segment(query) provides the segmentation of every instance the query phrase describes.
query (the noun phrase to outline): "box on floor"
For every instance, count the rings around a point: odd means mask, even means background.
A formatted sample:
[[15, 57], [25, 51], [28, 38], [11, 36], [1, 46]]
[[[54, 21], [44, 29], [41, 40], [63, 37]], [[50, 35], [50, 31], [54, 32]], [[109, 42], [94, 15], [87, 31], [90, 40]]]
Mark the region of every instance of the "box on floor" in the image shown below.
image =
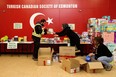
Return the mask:
[[73, 74], [71, 73], [76, 73], [80, 71], [80, 66], [79, 61], [76, 60], [72, 58], [73, 59], [67, 59], [62, 61], [62, 69], [66, 71], [68, 71], [66, 72]]
[[52, 59], [53, 49], [52, 51], [50, 47], [46, 48], [40, 48], [38, 54], [38, 65], [41, 66], [47, 66], [52, 65]]
[[76, 52], [80, 52], [80, 50], [76, 51], [75, 50], [75, 46], [60, 46], [59, 49], [59, 61], [61, 61], [66, 59], [75, 58], [76, 57], [75, 54]]
[[59, 61], [62, 62], [64, 60], [74, 58], [77, 56], [59, 56]]
[[103, 66], [101, 62], [88, 62], [86, 67], [86, 71], [89, 73], [95, 73], [102, 72], [103, 68]]
[[83, 71], [84, 70], [89, 73], [94, 73], [101, 72], [103, 70], [103, 66], [102, 63], [97, 61], [98, 62], [87, 62], [82, 58], [78, 57], [74, 58], [79, 61], [80, 65], [80, 67]]
[[60, 46], [59, 49], [59, 55], [62, 56], [75, 56], [75, 46]]
[[[101, 62], [87, 62], [83, 58], [80, 57], [72, 58], [71, 59], [64, 60], [62, 62], [63, 65], [62, 66], [65, 66], [62, 68], [68, 72], [70, 73], [74, 73], [74, 72], [71, 72], [71, 69], [76, 64], [77, 66], [76, 67], [78, 68], [79, 65], [79, 71], [81, 71], [81, 70], [85, 70], [86, 72], [88, 72], [88, 73], [97, 73], [97, 72], [101, 72], [103, 70], [103, 67]], [[68, 70], [66, 70], [66, 66], [68, 68]], [[71, 61], [72, 59], [73, 61]], [[75, 61], [75, 62], [72, 62]], [[76, 63], [77, 62], [77, 63]], [[75, 63], [75, 64], [74, 63]], [[69, 66], [70, 65], [70, 66]]]

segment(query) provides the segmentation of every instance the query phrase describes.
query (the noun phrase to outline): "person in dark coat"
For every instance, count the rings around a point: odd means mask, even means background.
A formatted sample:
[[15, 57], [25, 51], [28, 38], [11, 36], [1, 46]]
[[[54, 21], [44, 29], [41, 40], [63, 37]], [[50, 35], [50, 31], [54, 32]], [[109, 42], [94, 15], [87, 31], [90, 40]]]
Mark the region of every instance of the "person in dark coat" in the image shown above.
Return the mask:
[[[67, 23], [63, 23], [65, 24], [62, 24], [63, 30], [61, 32], [57, 32], [54, 34], [57, 34], [59, 36], [65, 36], [66, 35], [70, 40], [70, 46], [76, 46], [77, 49], [81, 51], [80, 44], [80, 38], [77, 33], [76, 33], [72, 30], [70, 28], [68, 24]], [[82, 54], [82, 53], [81, 52], [81, 54]]]

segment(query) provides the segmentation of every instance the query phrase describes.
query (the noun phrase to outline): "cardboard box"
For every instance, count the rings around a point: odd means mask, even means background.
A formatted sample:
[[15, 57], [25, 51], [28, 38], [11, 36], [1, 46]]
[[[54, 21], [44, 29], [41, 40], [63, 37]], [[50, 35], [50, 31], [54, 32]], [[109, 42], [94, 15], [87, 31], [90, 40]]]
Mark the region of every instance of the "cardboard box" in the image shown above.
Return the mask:
[[85, 58], [77, 57], [75, 58], [73, 58], [79, 61], [80, 66], [80, 70], [84, 70], [89, 73], [97, 73], [102, 71], [103, 70], [103, 66], [102, 63], [97, 61], [98, 62], [94, 61], [96, 62], [87, 62], [83, 59]]
[[101, 72], [103, 70], [103, 66], [101, 62], [88, 62], [86, 66], [86, 71], [89, 73], [94, 73]]
[[87, 63], [83, 58], [79, 57], [75, 57], [74, 59], [78, 60], [81, 66], [82, 65], [87, 64]]
[[101, 62], [86, 62], [83, 58], [77, 57], [75, 58], [73, 58], [62, 60], [62, 68], [66, 71], [70, 73], [75, 73], [75, 69], [79, 68], [77, 69], [80, 69], [77, 71], [84, 70], [89, 73], [95, 73], [102, 72], [103, 68], [103, 66]]
[[68, 71], [66, 72], [73, 74], [71, 73], [76, 73], [80, 71], [80, 66], [79, 61], [78, 61], [74, 59], [66, 59], [68, 60], [63, 60], [62, 63], [62, 69], [66, 71]]
[[53, 50], [52, 52], [50, 47], [46, 48], [40, 48], [38, 54], [38, 65], [41, 66], [47, 66], [52, 65], [52, 56]]
[[75, 58], [75, 56], [59, 56], [59, 61], [63, 62], [61, 61], [63, 60], [70, 59], [71, 58]]
[[62, 56], [75, 56], [75, 46], [60, 46], [59, 49], [59, 55]]
[[87, 62], [83, 59], [85, 58], [79, 57], [75, 57], [77, 58], [73, 58], [79, 61], [80, 66], [80, 70], [86, 70], [86, 66]]

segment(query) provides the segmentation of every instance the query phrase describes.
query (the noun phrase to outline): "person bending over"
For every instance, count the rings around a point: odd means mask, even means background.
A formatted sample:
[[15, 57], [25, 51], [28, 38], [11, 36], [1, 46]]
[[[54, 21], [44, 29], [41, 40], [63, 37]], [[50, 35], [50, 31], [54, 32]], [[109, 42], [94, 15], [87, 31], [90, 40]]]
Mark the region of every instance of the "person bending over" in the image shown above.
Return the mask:
[[67, 23], [63, 23], [65, 24], [62, 24], [63, 30], [61, 32], [57, 32], [55, 33], [56, 35], [54, 36], [65, 36], [66, 35], [70, 40], [70, 46], [76, 46], [77, 49], [81, 51], [81, 56], [82, 54], [82, 52], [80, 46], [80, 38], [77, 33], [76, 33], [72, 30], [70, 28], [68, 24]]

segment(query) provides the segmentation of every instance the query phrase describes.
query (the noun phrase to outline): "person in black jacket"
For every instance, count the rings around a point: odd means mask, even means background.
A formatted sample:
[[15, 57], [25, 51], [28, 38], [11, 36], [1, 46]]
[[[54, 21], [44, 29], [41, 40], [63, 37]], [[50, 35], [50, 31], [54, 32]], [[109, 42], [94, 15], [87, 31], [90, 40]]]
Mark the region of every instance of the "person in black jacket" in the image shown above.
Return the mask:
[[104, 41], [104, 39], [100, 37], [95, 37], [94, 39], [94, 43], [96, 48], [96, 52], [88, 54], [91, 56], [94, 56], [96, 60], [100, 61], [100, 63], [101, 61], [103, 65], [106, 70], [106, 71], [110, 71], [112, 69], [112, 65], [109, 63], [113, 61], [112, 53], [110, 51], [103, 43]]
[[38, 51], [40, 46], [40, 42], [42, 34], [43, 32], [43, 34], [47, 34], [47, 30], [46, 30], [43, 31], [42, 27], [43, 27], [46, 21], [45, 19], [41, 19], [41, 21], [36, 23], [36, 24], [33, 30], [32, 34], [32, 38], [34, 42], [34, 47], [33, 56], [33, 60], [37, 61], [38, 59]]
[[[80, 38], [77, 33], [76, 33], [72, 30], [70, 28], [68, 24], [67, 23], [63, 23], [65, 24], [62, 24], [63, 30], [61, 32], [57, 32], [54, 34], [57, 34], [59, 36], [65, 36], [66, 35], [70, 40], [70, 46], [76, 46], [77, 49], [81, 51], [80, 44]], [[81, 53], [82, 55], [82, 52]]]

